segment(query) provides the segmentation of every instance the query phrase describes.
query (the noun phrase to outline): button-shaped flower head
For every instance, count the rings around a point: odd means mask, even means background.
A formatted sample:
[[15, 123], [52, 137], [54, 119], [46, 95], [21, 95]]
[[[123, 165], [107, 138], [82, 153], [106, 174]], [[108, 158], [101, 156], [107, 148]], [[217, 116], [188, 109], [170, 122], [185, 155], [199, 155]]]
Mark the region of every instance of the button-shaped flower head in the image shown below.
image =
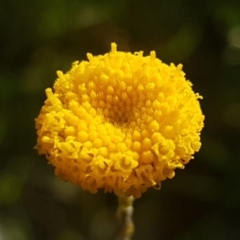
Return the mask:
[[163, 63], [157, 58], [153, 50], [149, 56], [143, 56], [143, 52], [134, 53], [117, 51], [116, 44], [112, 42], [110, 54], [95, 56], [87, 53], [88, 61], [77, 62], [73, 63], [71, 70], [65, 74], [60, 71], [56, 72], [58, 76], [53, 89], [46, 89], [47, 98], [36, 121], [37, 135], [37, 148], [40, 154], [45, 154], [50, 163], [54, 166], [56, 175], [62, 179], [70, 181], [93, 193], [100, 189], [107, 191], [112, 191], [116, 194], [132, 195], [137, 198], [150, 187], [159, 186], [161, 182], [167, 178], [173, 178], [175, 168], [181, 168], [193, 158], [193, 154], [198, 151], [201, 145], [200, 136], [204, 118], [198, 100], [201, 96], [193, 92], [191, 82], [185, 79], [185, 75], [180, 64], [176, 66], [172, 64], [168, 65]]

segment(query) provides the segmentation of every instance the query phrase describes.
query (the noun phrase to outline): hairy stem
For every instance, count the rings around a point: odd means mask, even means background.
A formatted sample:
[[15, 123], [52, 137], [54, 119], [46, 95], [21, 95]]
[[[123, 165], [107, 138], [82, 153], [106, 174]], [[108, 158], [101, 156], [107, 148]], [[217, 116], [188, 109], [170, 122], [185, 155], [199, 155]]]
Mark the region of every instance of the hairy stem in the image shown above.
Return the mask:
[[132, 220], [132, 216], [134, 208], [133, 207], [134, 198], [132, 196], [128, 197], [122, 195], [118, 197], [119, 206], [117, 212], [117, 213], [119, 220], [119, 228], [118, 233], [117, 240], [131, 240], [131, 238], [134, 232], [134, 224]]

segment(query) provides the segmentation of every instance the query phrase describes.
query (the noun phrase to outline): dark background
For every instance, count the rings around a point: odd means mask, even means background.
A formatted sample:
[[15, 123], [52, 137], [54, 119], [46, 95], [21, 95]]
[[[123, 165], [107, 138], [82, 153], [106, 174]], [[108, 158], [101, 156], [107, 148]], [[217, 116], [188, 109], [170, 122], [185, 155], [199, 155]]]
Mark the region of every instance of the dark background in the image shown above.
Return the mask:
[[192, 81], [194, 90], [205, 97], [201, 102], [203, 112], [206, 117], [204, 129], [202, 133], [202, 148], [184, 170], [177, 170], [174, 179], [163, 181], [161, 192], [150, 188], [135, 204], [134, 221], [136, 225], [136, 231], [133, 240], [193, 240], [235, 240], [240, 239], [240, 112], [240, 1], [226, 0], [94, 0], [0, 0], [0, 240], [111, 240], [116, 224], [115, 211], [117, 207], [116, 197], [112, 194], [100, 192], [95, 195], [82, 191], [80, 187], [57, 180], [53, 173], [53, 168], [47, 164], [44, 156], [40, 156], [33, 148], [36, 143], [36, 135], [34, 119], [38, 114], [45, 98], [45, 88], [52, 86], [56, 77], [56, 70], [68, 71], [73, 61], [86, 59], [86, 53], [101, 54], [108, 52], [112, 41], [116, 41], [119, 50], [132, 51], [144, 50], [146, 55], [151, 50], [156, 50], [158, 57], [165, 62], [183, 63], [187, 78]]

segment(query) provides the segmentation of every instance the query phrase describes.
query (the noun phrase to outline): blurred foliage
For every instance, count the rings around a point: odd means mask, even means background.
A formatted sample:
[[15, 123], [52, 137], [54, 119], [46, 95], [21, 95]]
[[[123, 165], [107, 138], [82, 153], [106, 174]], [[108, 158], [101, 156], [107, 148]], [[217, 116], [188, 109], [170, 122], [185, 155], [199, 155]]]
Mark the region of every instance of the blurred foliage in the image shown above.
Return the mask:
[[44, 89], [53, 85], [56, 70], [68, 71], [73, 61], [86, 59], [86, 53], [101, 54], [108, 51], [112, 40], [118, 43], [118, 49], [132, 51], [144, 50], [146, 54], [151, 50], [155, 49], [159, 58], [166, 62], [183, 63], [185, 72], [194, 85], [194, 90], [201, 93], [204, 97], [202, 104], [203, 111], [206, 116], [205, 126], [202, 136], [202, 148], [193, 161], [187, 165], [185, 170], [178, 170], [175, 179], [163, 182], [161, 192], [151, 189], [136, 201], [134, 217], [136, 232], [133, 239], [197, 240], [208, 239], [215, 240], [240, 239], [240, 193], [239, 189], [240, 177], [239, 171], [240, 163], [240, 1], [210, 0], [193, 1], [189, 0], [117, 0], [1, 0], [0, 5], [0, 162], [0, 240], [111, 240], [115, 230], [116, 223], [115, 210], [118, 204], [114, 195], [101, 193], [95, 195], [82, 191], [80, 187], [59, 181], [53, 176], [53, 168], [48, 165], [44, 157], [40, 157], [33, 148], [36, 141], [34, 119], [38, 114], [45, 98]]

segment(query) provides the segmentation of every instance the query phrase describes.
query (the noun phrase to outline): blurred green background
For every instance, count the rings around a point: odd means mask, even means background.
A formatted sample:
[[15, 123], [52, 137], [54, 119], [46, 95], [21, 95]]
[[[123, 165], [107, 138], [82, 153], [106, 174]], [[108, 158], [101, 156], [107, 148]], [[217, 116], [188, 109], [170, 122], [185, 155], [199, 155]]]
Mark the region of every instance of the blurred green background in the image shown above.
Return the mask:
[[194, 90], [204, 96], [201, 105], [206, 118], [205, 125], [202, 135], [202, 149], [187, 166], [185, 170], [177, 170], [175, 179], [163, 182], [161, 191], [150, 189], [139, 199], [135, 202], [134, 221], [136, 225], [136, 231], [133, 240], [215, 240], [240, 239], [240, 116], [240, 1], [225, 0], [79, 0], [0, 0], [0, 240], [111, 240], [116, 227], [116, 215], [117, 202], [114, 195], [101, 192], [93, 195], [72, 184], [59, 181], [55, 178], [52, 167], [48, 165], [44, 156], [39, 156], [33, 148], [36, 142], [35, 120], [45, 99], [45, 88], [52, 86], [56, 77], [56, 70], [68, 71], [73, 61], [86, 59], [86, 53], [102, 54], [110, 50], [110, 42], [117, 42], [119, 50], [134, 51], [143, 50], [146, 54], [155, 49], [158, 57], [165, 62], [183, 63], [187, 78], [192, 81]]

